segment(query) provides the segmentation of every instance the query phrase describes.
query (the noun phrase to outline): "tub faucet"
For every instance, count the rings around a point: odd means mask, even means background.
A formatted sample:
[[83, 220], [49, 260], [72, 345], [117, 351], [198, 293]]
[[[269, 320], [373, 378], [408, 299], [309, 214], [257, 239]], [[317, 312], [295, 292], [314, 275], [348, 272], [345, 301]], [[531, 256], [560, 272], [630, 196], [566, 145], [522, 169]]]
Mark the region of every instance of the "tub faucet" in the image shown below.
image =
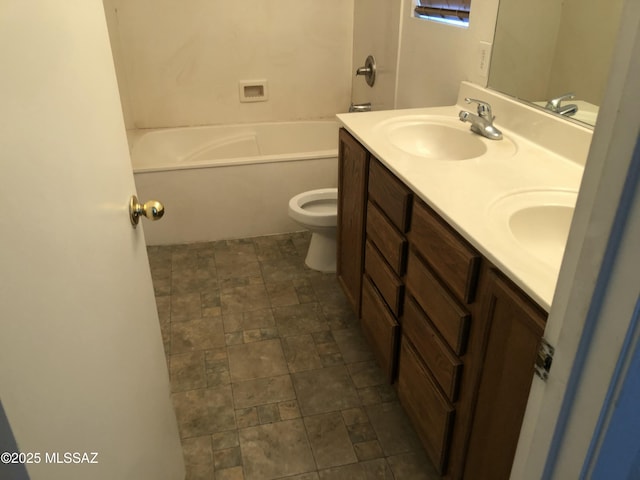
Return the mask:
[[350, 107], [349, 108], [349, 112], [366, 112], [371, 111], [371, 104], [369, 101], [368, 103], [364, 103], [358, 104], [351, 103]]
[[572, 116], [576, 114], [578, 110], [577, 105], [573, 104], [562, 106], [561, 102], [565, 100], [571, 100], [575, 98], [575, 94], [571, 93], [568, 93], [549, 100], [545, 106], [545, 109], [547, 109], [558, 114], [568, 116]]
[[492, 113], [490, 104], [476, 99], [465, 98], [465, 102], [469, 104], [473, 102], [477, 104], [477, 115], [463, 110], [460, 111], [459, 115], [460, 121], [472, 123], [470, 129], [475, 133], [479, 134], [489, 139], [496, 140], [502, 139], [502, 132], [493, 125], [493, 121], [495, 118]]

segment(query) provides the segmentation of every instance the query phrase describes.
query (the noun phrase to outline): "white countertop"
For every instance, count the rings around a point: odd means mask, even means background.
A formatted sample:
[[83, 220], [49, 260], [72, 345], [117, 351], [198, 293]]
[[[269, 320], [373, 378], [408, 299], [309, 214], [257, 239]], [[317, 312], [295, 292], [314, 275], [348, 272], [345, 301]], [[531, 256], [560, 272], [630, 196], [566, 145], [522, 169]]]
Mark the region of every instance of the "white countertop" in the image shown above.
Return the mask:
[[[421, 198], [435, 210], [490, 261], [499, 268], [548, 312], [551, 304], [560, 267], [560, 259], [537, 258], [524, 249], [504, 227], [496, 214], [495, 205], [504, 197], [518, 192], [555, 191], [560, 195], [578, 191], [591, 136], [591, 130], [558, 119], [494, 92], [463, 82], [458, 105], [442, 107], [341, 114], [337, 117], [344, 127]], [[466, 95], [490, 102], [496, 119], [494, 123], [504, 134], [503, 140], [490, 140], [478, 136], [487, 146], [488, 152], [482, 156], [466, 160], [442, 160], [418, 158], [392, 145], [383, 133], [379, 123], [401, 116], [437, 116], [438, 121], [468, 129], [470, 124], [458, 121], [458, 112], [463, 109], [474, 112], [474, 107], [461, 101]]]

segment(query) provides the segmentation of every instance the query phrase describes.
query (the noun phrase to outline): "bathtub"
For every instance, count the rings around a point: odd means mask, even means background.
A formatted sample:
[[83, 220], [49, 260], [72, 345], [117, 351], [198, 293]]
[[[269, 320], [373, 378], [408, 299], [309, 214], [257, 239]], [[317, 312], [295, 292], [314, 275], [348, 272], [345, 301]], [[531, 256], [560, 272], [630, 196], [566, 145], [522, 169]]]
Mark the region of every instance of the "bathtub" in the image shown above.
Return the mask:
[[138, 197], [141, 201], [158, 200], [165, 205], [165, 216], [158, 222], [143, 221], [147, 245], [200, 242], [257, 236], [298, 231], [302, 228], [288, 217], [287, 208], [289, 199], [300, 192], [317, 188], [336, 187], [337, 181], [338, 123], [332, 120], [246, 124], [128, 131], [128, 137]]

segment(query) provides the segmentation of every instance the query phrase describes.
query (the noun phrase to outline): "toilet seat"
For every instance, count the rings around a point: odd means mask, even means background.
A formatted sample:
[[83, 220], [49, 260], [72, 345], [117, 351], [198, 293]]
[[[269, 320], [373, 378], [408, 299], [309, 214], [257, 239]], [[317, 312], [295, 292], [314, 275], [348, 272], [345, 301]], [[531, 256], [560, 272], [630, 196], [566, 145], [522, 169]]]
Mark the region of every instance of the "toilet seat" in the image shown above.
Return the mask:
[[337, 188], [325, 188], [303, 192], [291, 198], [289, 202], [289, 213], [292, 219], [304, 225], [319, 227], [335, 227], [337, 224], [337, 202], [338, 192]]

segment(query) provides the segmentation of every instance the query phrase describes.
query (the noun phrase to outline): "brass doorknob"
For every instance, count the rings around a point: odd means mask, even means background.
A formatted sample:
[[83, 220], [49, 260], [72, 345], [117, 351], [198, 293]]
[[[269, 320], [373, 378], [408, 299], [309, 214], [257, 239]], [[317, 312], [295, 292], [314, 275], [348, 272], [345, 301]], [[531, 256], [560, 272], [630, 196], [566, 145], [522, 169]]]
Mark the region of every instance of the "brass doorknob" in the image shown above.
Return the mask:
[[164, 206], [160, 202], [153, 200], [140, 204], [136, 195], [132, 195], [130, 199], [129, 207], [130, 219], [134, 229], [137, 225], [142, 214], [147, 218], [153, 221], [158, 220], [164, 215]]

